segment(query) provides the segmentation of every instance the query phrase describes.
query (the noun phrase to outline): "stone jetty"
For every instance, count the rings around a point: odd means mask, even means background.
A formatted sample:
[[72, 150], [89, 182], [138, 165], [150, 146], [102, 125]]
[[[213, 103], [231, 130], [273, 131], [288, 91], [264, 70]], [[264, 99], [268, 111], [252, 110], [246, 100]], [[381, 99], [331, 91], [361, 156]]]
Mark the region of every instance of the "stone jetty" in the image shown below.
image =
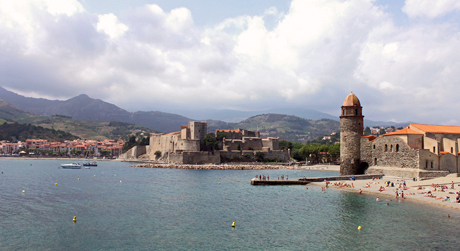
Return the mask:
[[157, 168], [180, 169], [185, 169], [208, 170], [255, 170], [278, 169], [286, 169], [286, 166], [280, 165], [253, 165], [247, 164], [241, 165], [237, 164], [227, 165], [215, 165], [211, 164], [205, 165], [200, 165], [178, 164], [167, 164], [147, 163], [143, 163], [141, 164], [135, 165], [132, 167], [153, 168]]

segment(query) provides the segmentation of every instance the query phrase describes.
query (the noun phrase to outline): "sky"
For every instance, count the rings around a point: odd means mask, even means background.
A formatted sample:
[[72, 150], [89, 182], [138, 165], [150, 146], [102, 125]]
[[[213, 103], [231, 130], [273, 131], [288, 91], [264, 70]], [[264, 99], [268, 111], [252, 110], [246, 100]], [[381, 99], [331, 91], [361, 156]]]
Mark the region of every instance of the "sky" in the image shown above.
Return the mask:
[[0, 0], [0, 86], [25, 96], [64, 100], [82, 94], [109, 102], [129, 111], [168, 111], [204, 109], [264, 110], [274, 108], [309, 108], [338, 116], [344, 99], [352, 91], [360, 99], [366, 119], [385, 121], [460, 125], [458, 113], [460, 109], [460, 1], [456, 0], [240, 0], [233, 1], [175, 0], [14, 0]]

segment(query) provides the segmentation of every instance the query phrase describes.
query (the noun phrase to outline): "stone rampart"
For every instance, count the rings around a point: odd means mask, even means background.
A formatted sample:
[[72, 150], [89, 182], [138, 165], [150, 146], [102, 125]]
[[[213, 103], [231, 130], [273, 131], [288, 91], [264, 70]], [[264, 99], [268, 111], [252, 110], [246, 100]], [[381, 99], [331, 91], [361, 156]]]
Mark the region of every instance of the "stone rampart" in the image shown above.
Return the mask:
[[169, 154], [169, 160], [171, 163], [180, 164], [219, 164], [220, 162], [220, 156], [219, 152], [215, 151], [213, 152], [189, 152], [175, 153]]
[[405, 168], [420, 169], [420, 150], [415, 150], [410, 148], [401, 138], [394, 136], [387, 136], [385, 137], [378, 138], [372, 142], [372, 158], [371, 163], [368, 164], [371, 166], [381, 166], [392, 167]]
[[147, 147], [149, 146], [134, 146], [125, 153], [122, 154], [117, 158], [122, 159], [137, 159], [139, 156], [147, 153]]

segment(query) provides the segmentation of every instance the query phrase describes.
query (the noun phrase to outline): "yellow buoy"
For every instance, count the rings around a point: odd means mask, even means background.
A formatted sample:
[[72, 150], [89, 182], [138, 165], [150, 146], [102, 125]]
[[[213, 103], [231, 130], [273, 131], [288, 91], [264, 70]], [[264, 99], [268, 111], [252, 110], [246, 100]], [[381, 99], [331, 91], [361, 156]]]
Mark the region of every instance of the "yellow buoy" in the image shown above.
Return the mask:
[[25, 193], [25, 190], [22, 190], [22, 193]]
[[361, 226], [358, 226], [358, 230], [361, 230]]
[[235, 222], [233, 222], [232, 225], [232, 227], [235, 227]]
[[95, 174], [94, 176], [96, 176]]
[[56, 186], [59, 184], [55, 183]]
[[101, 173], [104, 174], [104, 172]]
[[122, 182], [120, 179], [120, 184]]
[[77, 179], [80, 180], [80, 178]]
[[217, 183], [220, 184], [220, 183], [221, 182]]
[[77, 220], [75, 215], [73, 218], [73, 222], [76, 222]]

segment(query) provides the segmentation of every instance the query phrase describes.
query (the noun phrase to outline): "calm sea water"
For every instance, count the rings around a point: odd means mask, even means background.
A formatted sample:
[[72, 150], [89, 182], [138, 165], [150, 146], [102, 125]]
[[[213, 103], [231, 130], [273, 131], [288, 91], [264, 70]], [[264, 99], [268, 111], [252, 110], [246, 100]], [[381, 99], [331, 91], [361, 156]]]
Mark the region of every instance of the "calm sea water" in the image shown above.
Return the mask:
[[[319, 187], [310, 186], [307, 191], [304, 186], [251, 186], [250, 181], [256, 174], [269, 175], [272, 180], [283, 174], [291, 178], [337, 175], [337, 172], [284, 170], [189, 170], [132, 168], [129, 163], [117, 162], [98, 162], [99, 166], [88, 169], [70, 170], [57, 168], [64, 161], [50, 160], [0, 160], [0, 219], [0, 250], [390, 250], [394, 249], [415, 250], [459, 250], [460, 214], [456, 211], [435, 208], [415, 203], [390, 201], [389, 207], [382, 199], [378, 204], [373, 196], [361, 195], [330, 189], [324, 194]], [[72, 222], [73, 216], [77, 216], [77, 223]], [[232, 222], [236, 222], [236, 228], [231, 227]], [[453, 217], [447, 218], [448, 213]]]

